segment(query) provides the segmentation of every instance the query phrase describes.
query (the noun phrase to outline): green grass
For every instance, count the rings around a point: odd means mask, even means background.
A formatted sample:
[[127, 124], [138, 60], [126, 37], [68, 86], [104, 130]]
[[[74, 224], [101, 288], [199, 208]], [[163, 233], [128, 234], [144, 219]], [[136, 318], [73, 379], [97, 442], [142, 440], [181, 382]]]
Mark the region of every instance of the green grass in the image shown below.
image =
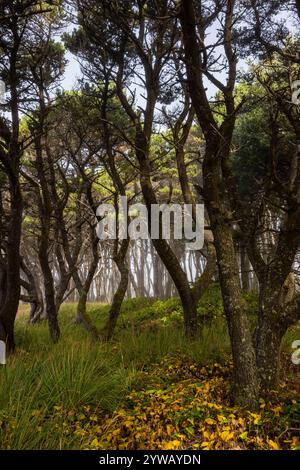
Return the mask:
[[[61, 331], [61, 340], [55, 345], [50, 341], [47, 323], [43, 322], [33, 326], [28, 324], [26, 311], [24, 305], [16, 324], [16, 341], [18, 346], [16, 354], [8, 358], [8, 365], [0, 370], [0, 449], [75, 449], [80, 447], [80, 436], [67, 436], [61, 432], [64, 422], [59, 410], [62, 406], [62, 415], [67, 410], [79, 410], [85, 406], [89, 406], [101, 413], [111, 413], [121, 405], [124, 398], [130, 390], [145, 386], [143, 370], [152, 370], [150, 380], [155, 380], [155, 366], [166, 356], [186, 357], [201, 365], [210, 360], [221, 362], [227, 357], [230, 350], [227, 330], [219, 290], [214, 285], [211, 292], [205, 296], [198, 308], [199, 316], [208, 312], [215, 314], [210, 322], [204, 325], [198, 339], [191, 342], [184, 337], [181, 306], [177, 298], [164, 301], [152, 299], [134, 299], [124, 302], [114, 340], [110, 344], [93, 341], [83, 327], [74, 324], [72, 320], [76, 308], [76, 304], [66, 304], [62, 306], [59, 316]], [[108, 313], [109, 305], [89, 304], [88, 309], [90, 316], [98, 328], [103, 327]], [[255, 299], [248, 299], [250, 313], [255, 310]]]

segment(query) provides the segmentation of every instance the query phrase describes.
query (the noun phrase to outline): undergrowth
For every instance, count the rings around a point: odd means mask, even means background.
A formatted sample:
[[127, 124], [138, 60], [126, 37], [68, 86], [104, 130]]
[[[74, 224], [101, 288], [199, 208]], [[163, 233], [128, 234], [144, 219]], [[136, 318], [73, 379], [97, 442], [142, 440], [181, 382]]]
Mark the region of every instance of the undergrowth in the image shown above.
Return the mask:
[[[29, 325], [24, 306], [16, 324], [17, 352], [8, 358], [8, 364], [0, 369], [0, 445], [2, 449], [150, 448], [298, 448], [297, 433], [289, 430], [291, 418], [299, 413], [299, 398], [288, 393], [283, 405], [278, 405], [278, 397], [274, 397], [275, 402], [261, 403], [260, 424], [254, 416], [232, 408], [229, 401], [229, 379], [231, 374], [229, 341], [220, 293], [217, 286], [213, 286], [198, 306], [199, 319], [204, 318], [198, 340], [188, 342], [183, 334], [182, 311], [178, 299], [174, 298], [165, 301], [152, 299], [132, 299], [124, 302], [115, 337], [110, 344], [93, 341], [82, 327], [74, 324], [75, 304], [63, 304], [59, 316], [62, 334], [59, 344], [53, 345], [49, 337], [47, 324]], [[104, 326], [109, 306], [91, 303], [87, 309], [98, 329]], [[246, 299], [250, 317], [255, 321], [257, 298], [250, 293]], [[297, 339], [299, 329], [295, 328], [288, 333], [285, 343], [287, 350], [293, 339]]]

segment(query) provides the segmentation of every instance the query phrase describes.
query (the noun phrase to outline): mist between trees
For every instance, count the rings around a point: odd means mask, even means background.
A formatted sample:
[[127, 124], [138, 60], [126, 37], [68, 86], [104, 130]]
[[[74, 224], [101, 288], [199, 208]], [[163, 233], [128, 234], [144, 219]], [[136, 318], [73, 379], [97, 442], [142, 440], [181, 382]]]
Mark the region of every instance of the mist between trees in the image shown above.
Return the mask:
[[[0, 336], [11, 353], [15, 350], [14, 325], [20, 302], [31, 303], [30, 321], [34, 323], [46, 318], [53, 342], [60, 340], [59, 309], [64, 301], [78, 302], [75, 322], [87, 329], [95, 339], [111, 340], [124, 298], [140, 296], [164, 298], [178, 296], [182, 304], [185, 335], [192, 340], [201, 336], [197, 304], [213, 281], [220, 284], [231, 345], [234, 370], [232, 387], [235, 404], [256, 408], [260, 393], [278, 387], [281, 343], [284, 333], [300, 319], [299, 273], [300, 211], [300, 137], [299, 104], [292, 97], [299, 78], [299, 1], [288, 1], [180, 0], [141, 1], [83, 0], [46, 2], [3, 0], [0, 6], [0, 78], [5, 84], [6, 94], [1, 103], [0, 128]], [[205, 204], [204, 247], [200, 250], [188, 251], [184, 240], [167, 240], [160, 236], [151, 240], [132, 240], [121, 237], [117, 225], [115, 240], [99, 240], [96, 231], [98, 206], [112, 204], [118, 216], [120, 197], [127, 197], [128, 209], [135, 204], [145, 204], [149, 214], [154, 204], [190, 204], [196, 227], [196, 204]], [[81, 66], [82, 77], [73, 91], [64, 91], [60, 86], [66, 65], [66, 51], [72, 53]], [[86, 310], [87, 300], [108, 302], [110, 306], [106, 326], [99, 332]], [[256, 290], [259, 300], [254, 334], [249, 321], [243, 295], [247, 290]], [[72, 23], [74, 27], [68, 34], [66, 27]], [[147, 223], [151, 231], [151, 216]]]

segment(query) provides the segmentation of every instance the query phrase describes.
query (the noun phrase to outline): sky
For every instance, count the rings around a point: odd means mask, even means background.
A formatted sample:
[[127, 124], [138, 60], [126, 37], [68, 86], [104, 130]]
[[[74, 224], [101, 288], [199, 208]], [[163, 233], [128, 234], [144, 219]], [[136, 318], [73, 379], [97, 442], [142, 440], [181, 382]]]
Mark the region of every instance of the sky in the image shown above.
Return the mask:
[[68, 62], [62, 83], [62, 87], [66, 90], [70, 90], [75, 87], [76, 84], [78, 79], [82, 77], [80, 66], [76, 59], [75, 58], [71, 53], [67, 51], [66, 54], [66, 58]]
[[[63, 80], [62, 79], [61, 85], [64, 90], [71, 90], [76, 86], [78, 79], [82, 78], [82, 74], [80, 68], [80, 66], [75, 56], [68, 51], [66, 53], [66, 58], [68, 62], [66, 68]], [[216, 24], [211, 28], [206, 40], [212, 44], [216, 39], [217, 31]], [[205, 80], [205, 84], [208, 90], [208, 94], [210, 98], [214, 97], [217, 90], [215, 86], [211, 84], [210, 80]], [[218, 74], [218, 77], [223, 83], [226, 78], [226, 73], [222, 73]], [[66, 29], [69, 33], [75, 28], [72, 26]], [[142, 86], [139, 94], [143, 94]], [[138, 102], [141, 103], [142, 99], [138, 98]]]
[[[62, 88], [66, 90], [70, 90], [76, 86], [77, 82], [82, 76], [79, 63], [77, 62], [76, 57], [67, 50], [66, 57], [68, 62], [64, 76], [61, 84]], [[210, 29], [208, 36], [206, 38], [206, 43], [214, 43], [216, 39], [217, 35], [217, 29], [219, 25], [215, 23]], [[215, 95], [217, 90], [215, 86], [211, 84], [210, 80], [205, 80], [205, 85], [206, 85], [209, 98], [213, 98]], [[247, 65], [245, 61], [241, 60], [238, 64], [238, 70], [247, 70]], [[224, 83], [226, 80], [226, 72], [224, 71], [216, 75], [218, 79]], [[293, 32], [294, 26], [292, 21], [288, 14], [284, 15], [280, 15], [280, 17], [285, 17], [289, 24], [289, 28], [290, 26]], [[73, 30], [74, 26], [69, 27], [71, 28], [67, 28], [69, 32]], [[141, 92], [142, 94], [142, 87]]]

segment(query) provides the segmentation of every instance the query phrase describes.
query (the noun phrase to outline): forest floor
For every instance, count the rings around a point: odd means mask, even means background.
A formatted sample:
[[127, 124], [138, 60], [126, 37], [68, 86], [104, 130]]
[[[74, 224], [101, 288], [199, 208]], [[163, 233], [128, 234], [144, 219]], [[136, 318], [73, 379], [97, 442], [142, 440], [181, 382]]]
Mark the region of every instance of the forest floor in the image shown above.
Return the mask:
[[[147, 299], [128, 300], [124, 304], [114, 342], [107, 344], [94, 342], [82, 328], [71, 323], [75, 310], [75, 304], [64, 304], [60, 313], [62, 337], [57, 345], [51, 344], [45, 322], [35, 326], [27, 324], [27, 308], [23, 306], [17, 322], [17, 353], [9, 358], [7, 366], [0, 369], [0, 449], [267, 449], [300, 449], [300, 366], [292, 366], [290, 346], [293, 340], [300, 338], [300, 328], [296, 327], [289, 331], [284, 342], [282, 361], [281, 384], [279, 391], [260, 401], [260, 409], [254, 412], [234, 407], [231, 402], [230, 381], [232, 370], [226, 326], [223, 316], [222, 304], [218, 289], [214, 286], [198, 307], [199, 315], [210, 314], [211, 320], [206, 322], [198, 341], [189, 342], [183, 337], [181, 308], [177, 299], [162, 301]], [[90, 316], [100, 329], [104, 323], [109, 307], [98, 304], [89, 304]], [[255, 322], [254, 313], [257, 306], [255, 296], [249, 294], [246, 299], [248, 303], [249, 317]]]

